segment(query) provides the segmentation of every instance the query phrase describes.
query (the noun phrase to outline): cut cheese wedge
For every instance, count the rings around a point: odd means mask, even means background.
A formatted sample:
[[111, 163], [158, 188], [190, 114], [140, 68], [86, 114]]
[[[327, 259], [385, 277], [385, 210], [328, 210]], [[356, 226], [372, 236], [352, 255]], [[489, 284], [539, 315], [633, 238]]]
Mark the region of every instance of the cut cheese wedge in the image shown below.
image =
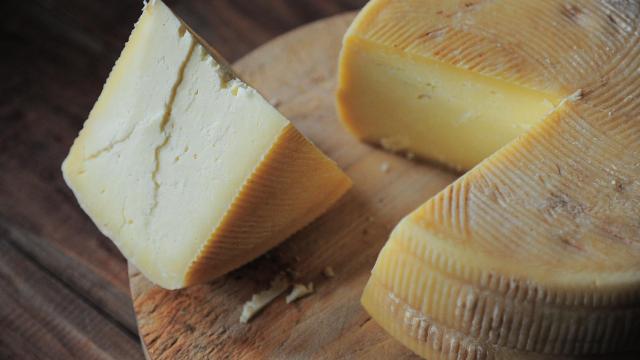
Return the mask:
[[151, 1], [145, 5], [143, 13], [62, 167], [65, 179], [81, 205], [98, 227], [146, 277], [162, 287], [173, 289], [210, 280], [246, 263], [280, 242], [324, 212], [350, 187], [351, 182], [339, 168], [306, 139], [256, 91], [237, 78], [221, 57], [207, 47], [161, 1]]
[[[500, 149], [398, 223], [379, 256], [362, 298], [363, 306], [384, 329], [416, 353], [428, 359], [522, 359], [571, 358], [585, 354], [615, 359], [618, 353], [640, 350], [640, 3], [628, 1], [371, 1], [354, 22], [344, 41], [339, 102], [345, 122], [357, 132], [377, 137], [402, 135], [409, 138], [406, 149], [465, 169], [483, 159], [476, 153], [467, 154], [469, 144], [484, 144], [487, 152]], [[493, 125], [500, 127], [531, 122], [531, 129], [505, 145], [491, 139], [495, 130], [478, 118], [454, 129], [455, 113], [477, 106], [488, 118], [493, 108], [481, 109], [491, 86], [513, 95]], [[443, 103], [433, 104], [434, 108], [407, 105], [409, 92], [432, 75], [450, 92], [432, 96], [455, 96], [457, 76], [478, 91], [467, 93], [467, 101], [451, 101], [451, 109], [444, 109]], [[358, 94], [352, 90], [370, 86], [383, 77], [391, 85]], [[554, 106], [552, 111], [522, 104], [547, 98]], [[362, 66], [358, 69], [350, 67], [356, 57]], [[428, 117], [429, 112], [440, 112], [441, 118]], [[377, 111], [366, 108], [379, 100]], [[367, 70], [376, 67], [381, 74]], [[414, 114], [402, 113], [406, 107]]]

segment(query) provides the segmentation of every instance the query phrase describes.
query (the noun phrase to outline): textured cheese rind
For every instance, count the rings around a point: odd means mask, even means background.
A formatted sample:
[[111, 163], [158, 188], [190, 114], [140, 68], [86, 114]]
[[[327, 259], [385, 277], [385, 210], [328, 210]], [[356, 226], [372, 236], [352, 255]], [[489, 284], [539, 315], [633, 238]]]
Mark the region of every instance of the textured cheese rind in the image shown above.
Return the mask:
[[219, 55], [209, 52], [161, 1], [153, 1], [146, 4], [142, 15], [104, 87], [103, 91], [63, 165], [64, 176], [82, 206], [103, 233], [113, 240], [125, 256], [151, 280], [161, 286], [172, 289], [210, 280], [249, 261], [283, 240], [322, 213], [350, 187], [350, 181], [337, 166], [299, 133], [256, 91], [237, 79]]
[[[362, 298], [363, 305], [376, 321], [409, 348], [425, 358], [499, 359], [504, 358], [557, 358], [590, 355], [612, 358], [625, 351], [637, 351], [640, 346], [640, 152], [640, 66], [638, 2], [555, 1], [541, 2], [473, 2], [473, 13], [450, 2], [375, 1], [368, 5], [357, 26], [376, 30], [379, 38], [405, 39], [402, 31], [384, 30], [379, 19], [399, 10], [406, 18], [395, 23], [410, 23], [408, 9], [422, 15], [440, 6], [454, 6], [440, 25], [457, 27], [456, 19], [464, 19], [466, 35], [479, 41], [470, 41], [468, 54], [477, 54], [483, 47], [486, 54], [471, 67], [462, 54], [460, 59], [433, 52], [441, 61], [539, 91], [558, 91], [566, 97], [555, 111], [533, 129], [495, 153], [401, 221], [380, 254]], [[551, 61], [540, 66], [518, 61], [510, 63], [506, 55], [485, 44], [502, 41], [515, 44], [512, 56], [540, 60], [536, 47]], [[453, 48], [459, 44], [454, 38], [440, 41], [441, 48]], [[558, 16], [574, 18], [572, 25]], [[415, 47], [428, 54], [427, 47]], [[499, 63], [510, 65], [500, 70]], [[557, 35], [566, 29], [566, 37]], [[568, 40], [580, 47], [577, 51]]]
[[[546, 332], [552, 334], [562, 328], [548, 321], [543, 323], [535, 323], [531, 330], [520, 333], [513, 331], [509, 333], [510, 339], [498, 327], [505, 323], [531, 325], [530, 319], [525, 316], [514, 316], [515, 311], [510, 309], [501, 321], [491, 323], [491, 319], [483, 320], [467, 314], [471, 312], [467, 309], [458, 311], [462, 314], [479, 329], [489, 329], [494, 336], [500, 336], [505, 341], [526, 343], [528, 349], [534, 349], [534, 343], [537, 348], [551, 350], [546, 353], [528, 350], [524, 351], [504, 346], [497, 346], [479, 341], [472, 335], [466, 334], [456, 329], [445, 326], [424, 315], [406, 303], [372, 278], [367, 285], [362, 303], [371, 316], [391, 335], [423, 358], [431, 360], [458, 359], [483, 360], [487, 359], [498, 360], [555, 360], [588, 359], [626, 359], [630, 360], [638, 358], [636, 351], [606, 353], [584, 356], [551, 354], [551, 351], [563, 350], [567, 344], [574, 347], [575, 343], [552, 339], [541, 345], [526, 338], [530, 332]], [[478, 299], [470, 297], [453, 300], [464, 302], [470, 300], [476, 301], [473, 309], [480, 313], [497, 311], [490, 306], [502, 300], [489, 298]], [[594, 337], [602, 335], [592, 328], [568, 325], [563, 328], [569, 328], [576, 333], [587, 333]], [[625, 330], [619, 328], [604, 335], [612, 339]], [[453, 291], [446, 288], [448, 292], [439, 299], [442, 304], [452, 301], [448, 294]], [[597, 349], [597, 345], [585, 343], [584, 348]]]
[[394, 48], [399, 52], [433, 59], [484, 75], [496, 78], [545, 93], [559, 93], [567, 96], [583, 86], [587, 80], [612, 72], [632, 49], [628, 46], [636, 38], [638, 29], [637, 18], [640, 14], [640, 4], [634, 1], [583, 1], [577, 0], [525, 1], [456, 0], [450, 1], [400, 0], [381, 0], [370, 2], [356, 18], [346, 37], [356, 37], [381, 45]]
[[351, 181], [337, 168], [335, 163], [321, 153], [290, 124], [282, 132], [264, 159], [255, 170], [233, 202], [220, 223], [189, 269], [186, 278], [186, 284], [203, 282], [236, 268], [268, 250], [282, 241], [323, 213], [351, 187]]

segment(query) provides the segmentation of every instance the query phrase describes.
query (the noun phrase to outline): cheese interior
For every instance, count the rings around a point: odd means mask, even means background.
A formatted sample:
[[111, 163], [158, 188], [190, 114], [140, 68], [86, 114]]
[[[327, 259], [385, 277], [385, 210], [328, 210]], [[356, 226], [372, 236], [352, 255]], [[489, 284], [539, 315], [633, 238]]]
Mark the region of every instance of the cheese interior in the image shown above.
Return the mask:
[[[158, 246], [163, 250], [153, 262], [164, 264], [163, 268], [178, 274], [185, 272], [185, 265], [192, 261], [202, 245], [211, 235], [242, 186], [269, 149], [288, 122], [263, 98], [255, 90], [236, 80], [226, 83], [220, 73], [219, 66], [201, 46], [197, 45], [185, 68], [183, 80], [179, 87], [167, 127], [166, 143], [158, 152], [156, 181], [157, 185], [157, 206], [147, 230], [149, 238], [162, 243]], [[175, 241], [182, 238], [199, 240], [186, 243]]]
[[156, 1], [147, 5], [85, 125], [63, 165], [64, 178], [72, 188], [84, 210], [90, 215], [102, 232], [114, 241], [126, 257], [142, 270], [149, 279], [168, 288], [181, 287], [187, 269], [221, 220], [236, 195], [288, 122], [253, 89], [236, 79], [230, 80], [228, 73], [196, 40], [163, 3]]
[[338, 98], [341, 118], [352, 132], [364, 140], [375, 142], [392, 151], [409, 151], [421, 157], [435, 160], [458, 169], [469, 169], [518, 136], [524, 133], [551, 112], [560, 102], [558, 96], [530, 89], [478, 74], [436, 60], [403, 54], [355, 36], [346, 36], [341, 61], [342, 68]]

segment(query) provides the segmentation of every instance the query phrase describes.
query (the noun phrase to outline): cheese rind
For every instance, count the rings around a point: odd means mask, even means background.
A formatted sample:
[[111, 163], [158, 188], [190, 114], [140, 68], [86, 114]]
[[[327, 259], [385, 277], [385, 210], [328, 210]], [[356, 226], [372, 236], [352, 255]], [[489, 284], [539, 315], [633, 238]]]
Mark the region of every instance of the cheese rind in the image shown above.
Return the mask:
[[[362, 298], [365, 309], [392, 335], [423, 357], [437, 359], [469, 351], [488, 358], [524, 357], [526, 353], [565, 355], [612, 353], [637, 348], [640, 313], [640, 267], [638, 263], [638, 196], [621, 194], [620, 189], [629, 185], [628, 179], [622, 181], [619, 174], [638, 171], [634, 159], [640, 152], [637, 140], [626, 141], [614, 131], [592, 128], [598, 121], [587, 123], [584, 118], [604, 120], [606, 115], [589, 107], [573, 105], [548, 119], [525, 136], [495, 154], [406, 217], [396, 227], [379, 256]], [[444, 347], [444, 333], [457, 344], [454, 350]], [[625, 119], [617, 119], [616, 130], [633, 124]], [[581, 178], [589, 187], [576, 187], [569, 179]], [[567, 156], [566, 162], [553, 156], [559, 153]], [[612, 168], [618, 173], [612, 181]], [[566, 176], [557, 176], [558, 168]]]
[[173, 289], [210, 280], [244, 264], [280, 242], [322, 213], [350, 187], [350, 181], [339, 169], [305, 138], [255, 90], [236, 78], [219, 55], [212, 53], [158, 0], [146, 4], [142, 15], [104, 87], [103, 91], [63, 165], [63, 175], [82, 206], [103, 233], [113, 240], [126, 257], [152, 281], [164, 287]]
[[[378, 323], [417, 354], [430, 359], [465, 358], [479, 359], [568, 358], [585, 355], [606, 358], [628, 351], [638, 351], [640, 341], [640, 215], [640, 122], [640, 73], [636, 71], [640, 64], [640, 6], [635, 2], [561, 1], [527, 2], [494, 1], [452, 2], [398, 0], [370, 2], [347, 35], [386, 45], [396, 44], [403, 57], [421, 56], [475, 73], [467, 76], [472, 83], [485, 76], [540, 93], [559, 94], [561, 99], [543, 120], [493, 154], [398, 223], [377, 260], [362, 298], [363, 305]], [[514, 123], [523, 117], [514, 111]], [[502, 51], [496, 44], [510, 48], [509, 52]], [[487, 136], [480, 129], [475, 136]]]

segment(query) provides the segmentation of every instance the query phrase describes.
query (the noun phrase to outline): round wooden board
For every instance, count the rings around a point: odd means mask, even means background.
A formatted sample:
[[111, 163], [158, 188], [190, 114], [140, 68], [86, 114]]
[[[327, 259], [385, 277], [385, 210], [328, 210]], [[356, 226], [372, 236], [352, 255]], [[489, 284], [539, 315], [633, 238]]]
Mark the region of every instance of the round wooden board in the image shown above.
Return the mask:
[[[249, 54], [235, 64], [237, 72], [260, 91], [309, 138], [344, 169], [354, 182], [354, 188], [325, 214], [266, 255], [214, 282], [177, 291], [168, 291], [153, 285], [134, 268], [130, 267], [130, 283], [140, 336], [150, 359], [240, 359], [249, 358], [292, 359], [379, 358], [392, 359], [413, 358], [412, 353], [390, 337], [369, 317], [360, 304], [360, 297], [378, 253], [394, 225], [404, 216], [455, 179], [455, 175], [428, 164], [413, 162], [359, 142], [346, 132], [337, 119], [334, 102], [337, 62], [342, 36], [354, 15], [344, 14], [307, 25], [273, 40]], [[317, 292], [292, 304], [286, 304], [283, 297], [278, 298], [248, 324], [239, 323], [242, 305], [255, 293], [267, 288], [271, 279], [284, 270], [297, 275], [299, 281], [305, 283], [313, 281]], [[325, 278], [322, 270], [330, 265], [336, 272], [335, 278]], [[383, 170], [385, 162], [389, 164], [388, 172]]]

